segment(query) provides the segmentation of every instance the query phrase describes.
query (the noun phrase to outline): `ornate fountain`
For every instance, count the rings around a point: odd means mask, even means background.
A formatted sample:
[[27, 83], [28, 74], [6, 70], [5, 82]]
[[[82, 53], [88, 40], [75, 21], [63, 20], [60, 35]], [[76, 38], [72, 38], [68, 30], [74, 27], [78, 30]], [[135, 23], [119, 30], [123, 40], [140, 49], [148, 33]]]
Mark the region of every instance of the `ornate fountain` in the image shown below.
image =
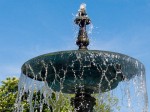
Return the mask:
[[85, 4], [82, 4], [79, 11], [77, 16], [74, 21], [79, 27], [79, 31], [76, 43], [79, 47], [79, 50], [66, 51], [56, 52], [42, 55], [34, 58], [24, 63], [22, 67], [22, 73], [27, 76], [35, 80], [46, 82], [51, 89], [56, 92], [60, 92], [68, 94], [75, 94], [75, 96], [70, 99], [75, 112], [93, 112], [93, 108], [96, 103], [96, 99], [91, 95], [94, 94], [99, 93], [99, 94], [110, 91], [116, 88], [120, 82], [125, 80], [129, 80], [133, 78], [142, 72], [145, 72], [144, 65], [137, 60], [129, 56], [118, 53], [106, 51], [94, 50], [88, 50], [87, 46], [89, 45], [89, 40], [86, 29], [86, 26], [90, 24], [91, 22], [86, 12]]

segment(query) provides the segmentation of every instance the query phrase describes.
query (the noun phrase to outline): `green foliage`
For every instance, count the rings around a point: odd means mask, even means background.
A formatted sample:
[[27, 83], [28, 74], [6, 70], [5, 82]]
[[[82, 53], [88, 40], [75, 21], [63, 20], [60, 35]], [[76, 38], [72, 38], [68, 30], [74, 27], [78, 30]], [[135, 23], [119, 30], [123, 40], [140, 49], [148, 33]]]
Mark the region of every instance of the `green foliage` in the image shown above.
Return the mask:
[[[53, 93], [51, 98], [48, 97], [49, 101], [49, 106], [44, 102], [43, 104], [43, 95], [40, 94], [40, 92], [36, 92], [36, 90], [33, 95], [32, 104], [34, 106], [34, 110], [35, 112], [39, 112], [40, 106], [42, 102], [43, 106], [42, 112], [71, 112], [73, 109], [73, 108], [70, 104], [70, 100], [68, 99], [72, 97], [73, 97], [72, 95], [66, 95], [66, 96], [60, 92], [61, 93], [57, 94], [57, 97], [60, 97], [58, 98], [56, 98], [56, 95], [55, 93]], [[2, 81], [2, 85], [0, 87], [0, 112], [11, 112], [15, 111], [15, 103], [18, 92], [18, 84], [19, 80], [17, 78], [13, 77], [14, 78], [8, 78], [4, 81]], [[108, 93], [108, 97], [107, 97], [109, 104], [105, 102], [100, 103], [98, 100], [96, 101], [95, 112], [111, 112], [113, 111], [112, 107], [115, 107], [119, 112], [118, 100], [117, 98], [111, 97]], [[23, 112], [29, 112], [30, 110], [30, 105], [28, 102], [29, 93], [25, 93], [22, 97], [21, 99], [22, 99], [21, 103], [24, 109]], [[53, 111], [52, 110], [53, 108]], [[69, 96], [69, 98], [68, 97]]]
[[0, 87], [0, 112], [13, 112], [14, 106], [14, 104], [16, 99], [18, 87], [17, 83], [18, 85], [18, 79], [13, 77], [14, 78], [8, 78], [4, 81], [2, 81], [2, 85]]
[[[118, 99], [116, 97], [112, 97], [109, 92], [107, 95], [107, 102], [104, 101], [100, 102], [98, 100], [96, 101], [95, 112], [113, 112], [114, 111], [113, 108], [114, 106], [115, 110], [118, 110], [119, 112], [120, 108], [118, 105]], [[96, 94], [95, 97], [97, 97]]]

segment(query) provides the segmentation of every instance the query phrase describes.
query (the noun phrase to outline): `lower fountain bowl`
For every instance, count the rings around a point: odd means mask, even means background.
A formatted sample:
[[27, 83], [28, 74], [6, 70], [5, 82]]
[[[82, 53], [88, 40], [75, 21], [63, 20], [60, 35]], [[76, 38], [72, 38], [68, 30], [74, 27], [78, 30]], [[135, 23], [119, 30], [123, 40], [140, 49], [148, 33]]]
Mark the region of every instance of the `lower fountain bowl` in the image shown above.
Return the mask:
[[106, 51], [90, 50], [75, 50], [71, 51], [64, 51], [46, 54], [36, 57], [30, 60], [23, 64], [22, 69], [22, 73], [27, 76], [36, 80], [42, 81], [46, 81], [48, 83], [49, 87], [53, 89], [55, 91], [61, 91], [64, 93], [75, 93], [78, 91], [82, 91], [90, 94], [94, 93], [105, 92], [113, 89], [116, 88], [119, 83], [120, 82], [124, 80], [129, 80], [140, 73], [145, 71], [144, 66], [142, 63], [135, 59], [126, 55], [125, 55], [118, 53]]

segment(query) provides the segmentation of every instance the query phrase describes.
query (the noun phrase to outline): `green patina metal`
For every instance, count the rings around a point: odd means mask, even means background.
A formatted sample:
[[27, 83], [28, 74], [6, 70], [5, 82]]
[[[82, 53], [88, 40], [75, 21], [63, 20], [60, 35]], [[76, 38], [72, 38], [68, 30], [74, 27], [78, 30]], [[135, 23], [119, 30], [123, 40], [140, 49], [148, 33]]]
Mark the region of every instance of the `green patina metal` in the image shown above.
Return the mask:
[[[63, 78], [65, 78], [64, 82], [63, 80], [63, 85], [64, 89], [61, 90], [65, 93], [74, 93], [75, 91], [75, 87], [79, 88], [79, 85], [84, 85], [85, 92], [91, 93], [95, 92], [99, 92], [99, 84], [101, 80], [101, 86], [100, 88], [102, 92], [103, 92], [116, 88], [119, 82], [123, 80], [125, 78], [129, 80], [130, 79], [141, 71], [144, 67], [142, 63], [141, 63], [137, 60], [126, 55], [121, 54], [112, 52], [105, 51], [87, 50], [82, 51], [80, 50], [75, 50], [73, 51], [64, 51], [52, 53], [47, 54], [39, 56], [28, 61], [22, 66], [22, 70], [23, 74], [40, 81], [45, 80], [47, 81], [50, 87], [56, 91], [60, 91], [61, 87], [60, 83]], [[105, 72], [105, 76], [108, 78], [108, 82], [105, 78], [102, 77]], [[121, 68], [117, 67], [119, 65]], [[110, 86], [108, 85], [111, 84]]]

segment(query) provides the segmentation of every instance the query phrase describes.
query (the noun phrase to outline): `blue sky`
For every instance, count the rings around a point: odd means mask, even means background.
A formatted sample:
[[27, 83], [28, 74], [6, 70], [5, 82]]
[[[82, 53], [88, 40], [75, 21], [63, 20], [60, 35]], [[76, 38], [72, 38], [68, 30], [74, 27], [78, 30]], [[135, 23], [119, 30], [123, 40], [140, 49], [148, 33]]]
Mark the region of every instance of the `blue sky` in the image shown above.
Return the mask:
[[21, 68], [22, 64], [28, 60], [36, 56], [46, 53], [65, 50], [71, 50], [78, 49], [75, 43], [76, 38], [75, 35], [75, 26], [73, 23], [73, 19], [77, 12], [81, 3], [87, 3], [87, 12], [92, 21], [94, 26], [93, 33], [89, 35], [91, 43], [88, 49], [106, 50], [126, 54], [135, 58], [141, 61], [145, 65], [146, 71], [148, 93], [150, 97], [150, 31], [150, 0], [0, 0], [0, 80], [4, 80], [7, 76], [13, 76], [20, 77]]

